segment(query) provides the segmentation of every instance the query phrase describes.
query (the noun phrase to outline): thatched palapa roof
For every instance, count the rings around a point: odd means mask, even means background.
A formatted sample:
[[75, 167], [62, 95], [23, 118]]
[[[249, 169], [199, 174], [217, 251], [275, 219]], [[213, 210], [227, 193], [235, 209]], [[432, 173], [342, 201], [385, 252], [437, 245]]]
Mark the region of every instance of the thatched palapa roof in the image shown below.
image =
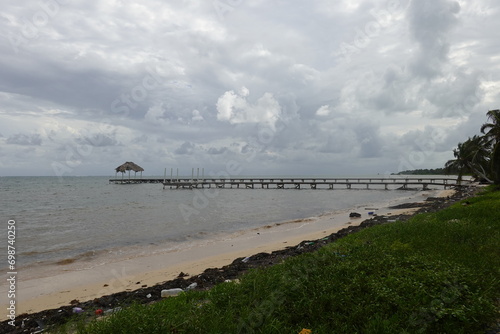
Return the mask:
[[131, 170], [137, 173], [137, 172], [141, 172], [145, 170], [144, 169], [138, 165], [133, 162], [125, 162], [125, 163], [117, 167], [115, 170], [118, 174], [118, 172], [124, 173]]

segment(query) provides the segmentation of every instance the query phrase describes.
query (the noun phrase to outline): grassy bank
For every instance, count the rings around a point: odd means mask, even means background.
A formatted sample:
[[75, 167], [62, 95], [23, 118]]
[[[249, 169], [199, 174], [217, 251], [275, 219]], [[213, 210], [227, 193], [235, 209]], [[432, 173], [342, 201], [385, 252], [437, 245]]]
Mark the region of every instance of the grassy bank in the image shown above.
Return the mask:
[[242, 277], [239, 283], [223, 283], [208, 291], [193, 291], [150, 305], [134, 305], [107, 317], [88, 323], [78, 321], [68, 324], [67, 328], [77, 328], [78, 333], [297, 333], [309, 328], [314, 333], [486, 333], [486, 324], [493, 324], [498, 318], [497, 310], [500, 286], [499, 281], [500, 192], [489, 191], [470, 200], [468, 205], [457, 204], [437, 213], [417, 215], [408, 222], [397, 222], [367, 229], [326, 246], [316, 252], [295, 257], [271, 268], [255, 270]]

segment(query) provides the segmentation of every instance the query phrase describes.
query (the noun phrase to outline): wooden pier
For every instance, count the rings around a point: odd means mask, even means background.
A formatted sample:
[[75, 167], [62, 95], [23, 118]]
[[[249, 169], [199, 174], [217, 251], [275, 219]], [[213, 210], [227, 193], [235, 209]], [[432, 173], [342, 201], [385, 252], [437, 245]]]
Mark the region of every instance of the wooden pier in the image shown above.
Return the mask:
[[109, 179], [109, 183], [120, 184], [131, 184], [150, 183], [162, 183], [166, 180], [162, 178], [116, 178], [114, 179]]
[[469, 183], [466, 181], [459, 182], [454, 178], [216, 178], [186, 179], [180, 178], [178, 179], [166, 179], [159, 181], [163, 184], [163, 188], [180, 189], [215, 188], [221, 189], [230, 188], [255, 189], [334, 189], [342, 188], [347, 189], [404, 189], [402, 190], [420, 188], [427, 190], [431, 186], [443, 187], [445, 189], [460, 186]]

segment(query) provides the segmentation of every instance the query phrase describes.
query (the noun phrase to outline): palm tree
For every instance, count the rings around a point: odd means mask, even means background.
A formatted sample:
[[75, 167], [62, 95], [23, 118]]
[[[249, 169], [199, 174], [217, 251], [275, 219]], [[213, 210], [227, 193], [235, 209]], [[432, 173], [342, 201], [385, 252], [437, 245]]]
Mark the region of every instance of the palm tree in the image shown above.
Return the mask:
[[488, 182], [493, 183], [488, 173], [490, 161], [490, 144], [485, 136], [476, 136], [469, 138], [465, 143], [459, 143], [457, 148], [453, 150], [453, 152], [455, 159], [446, 162], [445, 167], [446, 172], [449, 173], [456, 171], [458, 174], [458, 180], [461, 181], [464, 174], [470, 173], [477, 178], [485, 179]]
[[495, 109], [497, 110], [491, 110], [487, 112], [488, 120], [491, 120], [491, 123], [487, 123], [483, 124], [481, 128], [481, 132], [484, 133], [486, 129], [489, 129], [487, 133], [485, 134], [488, 138], [489, 139], [498, 142], [500, 141], [500, 109]]
[[486, 123], [482, 125], [481, 130], [485, 135], [489, 144], [493, 149], [491, 157], [491, 169], [495, 184], [500, 184], [500, 109], [490, 110], [486, 114], [491, 123]]

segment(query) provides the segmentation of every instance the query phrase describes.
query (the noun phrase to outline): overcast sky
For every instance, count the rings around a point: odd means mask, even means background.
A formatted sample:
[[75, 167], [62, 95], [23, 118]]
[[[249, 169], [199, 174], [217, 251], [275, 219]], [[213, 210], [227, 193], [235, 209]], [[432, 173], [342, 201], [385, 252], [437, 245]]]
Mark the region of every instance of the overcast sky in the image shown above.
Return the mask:
[[497, 0], [454, 1], [448, 0], [333, 1], [329, 0], [195, 0], [97, 1], [70, 0], [0, 1], [0, 175], [114, 175], [114, 168], [126, 161], [133, 161], [145, 169], [144, 175], [162, 175], [165, 167], [190, 175], [193, 167], [204, 167], [205, 174], [256, 175], [361, 175], [394, 172], [409, 169], [442, 167], [458, 143], [479, 132], [487, 110], [500, 108], [500, 19], [500, 5]]

